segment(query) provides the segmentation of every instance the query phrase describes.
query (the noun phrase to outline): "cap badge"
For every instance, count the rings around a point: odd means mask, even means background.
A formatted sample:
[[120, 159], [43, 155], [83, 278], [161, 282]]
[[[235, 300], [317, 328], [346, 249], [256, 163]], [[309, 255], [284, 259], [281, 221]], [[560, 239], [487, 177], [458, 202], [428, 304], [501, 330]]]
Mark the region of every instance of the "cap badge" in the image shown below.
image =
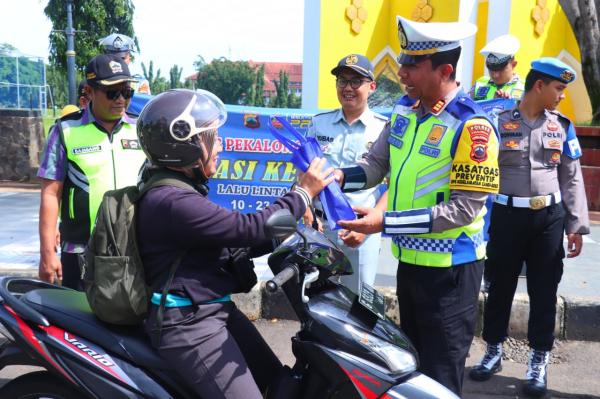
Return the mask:
[[110, 61], [109, 63], [109, 67], [110, 67], [113, 74], [122, 73], [123, 73], [123, 70], [121, 64], [115, 61]]
[[358, 58], [356, 55], [352, 54], [347, 57], [345, 61], [346, 65], [354, 65], [358, 63]]
[[112, 46], [116, 49], [121, 49], [122, 45], [123, 47], [123, 42], [121, 38], [122, 37], [117, 36], [117, 37], [113, 42]]
[[572, 72], [568, 70], [565, 70], [561, 73], [560, 77], [565, 81], [570, 82], [573, 78], [573, 74]]
[[401, 23], [398, 24], [399, 35], [400, 45], [402, 49], [406, 49], [408, 46], [408, 39], [405, 31]]

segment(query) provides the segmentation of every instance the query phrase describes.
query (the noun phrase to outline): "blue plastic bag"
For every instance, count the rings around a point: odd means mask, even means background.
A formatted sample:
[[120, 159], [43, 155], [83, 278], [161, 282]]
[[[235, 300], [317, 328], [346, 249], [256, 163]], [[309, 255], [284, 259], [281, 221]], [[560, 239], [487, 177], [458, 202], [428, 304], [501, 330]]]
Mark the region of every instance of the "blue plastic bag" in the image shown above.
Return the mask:
[[[306, 137], [299, 133], [284, 117], [276, 116], [272, 116], [269, 120], [269, 129], [273, 136], [283, 144], [286, 148], [292, 152], [291, 162], [299, 169], [306, 172], [313, 159], [318, 157], [323, 158], [324, 156], [318, 143], [314, 137]], [[319, 195], [320, 200], [327, 218], [328, 225], [331, 230], [334, 230], [342, 228], [336, 223], [340, 220], [353, 220], [357, 218], [345, 196], [344, 196], [338, 183], [334, 181], [327, 186]], [[273, 125], [273, 119], [277, 120], [282, 126], [294, 139], [287, 138], [285, 134]]]

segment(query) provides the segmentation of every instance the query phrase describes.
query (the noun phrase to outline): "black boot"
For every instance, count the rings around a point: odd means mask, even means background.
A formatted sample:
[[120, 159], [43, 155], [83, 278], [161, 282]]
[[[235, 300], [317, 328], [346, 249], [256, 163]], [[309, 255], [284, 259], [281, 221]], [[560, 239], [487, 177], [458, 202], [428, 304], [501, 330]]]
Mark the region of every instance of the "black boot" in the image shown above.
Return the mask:
[[470, 378], [476, 381], [484, 381], [489, 379], [493, 374], [502, 370], [502, 343], [498, 343], [496, 344], [487, 344], [486, 352], [480, 362], [470, 370], [469, 375]]
[[549, 361], [550, 353], [549, 351], [532, 350], [529, 355], [528, 368], [526, 376], [526, 380], [523, 388], [524, 394], [535, 397], [541, 397], [547, 392], [547, 370]]

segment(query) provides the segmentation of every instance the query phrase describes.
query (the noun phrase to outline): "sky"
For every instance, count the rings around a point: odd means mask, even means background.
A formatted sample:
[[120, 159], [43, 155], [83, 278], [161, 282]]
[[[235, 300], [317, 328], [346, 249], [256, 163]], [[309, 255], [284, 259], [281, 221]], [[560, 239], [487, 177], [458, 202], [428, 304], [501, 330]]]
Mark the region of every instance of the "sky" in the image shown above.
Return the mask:
[[[182, 77], [191, 75], [194, 71], [193, 63], [201, 54], [207, 62], [222, 56], [232, 60], [243, 60], [285, 62], [302, 62], [304, 0], [192, 0], [133, 0], [135, 8], [134, 29], [139, 41], [140, 51], [131, 67], [131, 73], [142, 73], [141, 62], [147, 66], [153, 61], [155, 71], [160, 67], [162, 76], [168, 78], [170, 68], [176, 64], [183, 68]], [[4, 8], [0, 16], [0, 42], [10, 43], [23, 53], [48, 58], [48, 36], [52, 25], [42, 12], [48, 0], [10, 0], [10, 6]]]

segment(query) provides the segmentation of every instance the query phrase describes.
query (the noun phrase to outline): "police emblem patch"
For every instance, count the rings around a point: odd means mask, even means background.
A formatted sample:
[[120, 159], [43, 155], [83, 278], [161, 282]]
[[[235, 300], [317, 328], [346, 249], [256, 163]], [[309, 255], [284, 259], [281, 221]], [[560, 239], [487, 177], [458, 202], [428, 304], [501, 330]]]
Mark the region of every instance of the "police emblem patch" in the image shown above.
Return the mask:
[[481, 124], [474, 124], [467, 127], [472, 142], [471, 145], [471, 149], [470, 158], [474, 161], [478, 163], [484, 162], [487, 158], [487, 146], [489, 139], [489, 137], [492, 132], [492, 127]]
[[425, 142], [427, 144], [434, 146], [438, 146], [440, 143], [444, 135], [447, 130], [447, 127], [443, 125], [435, 124], [434, 124], [431, 129], [429, 133]]
[[140, 145], [138, 140], [132, 139], [121, 139], [122, 148], [125, 149], [133, 149], [135, 150], [140, 149]]
[[560, 155], [562, 154], [558, 151], [556, 151], [552, 153], [550, 157], [550, 163], [554, 164], [558, 164], [560, 160]]
[[552, 132], [558, 131], [559, 127], [559, 125], [553, 121], [549, 121], [546, 126], [547, 129]]
[[479, 99], [480, 98], [484, 98], [486, 97], [489, 90], [490, 89], [489, 86], [483, 86], [481, 87], [480, 87], [476, 90], [475, 97]]
[[404, 134], [410, 122], [408, 118], [405, 117], [397, 114], [391, 129], [391, 132], [401, 138]]

